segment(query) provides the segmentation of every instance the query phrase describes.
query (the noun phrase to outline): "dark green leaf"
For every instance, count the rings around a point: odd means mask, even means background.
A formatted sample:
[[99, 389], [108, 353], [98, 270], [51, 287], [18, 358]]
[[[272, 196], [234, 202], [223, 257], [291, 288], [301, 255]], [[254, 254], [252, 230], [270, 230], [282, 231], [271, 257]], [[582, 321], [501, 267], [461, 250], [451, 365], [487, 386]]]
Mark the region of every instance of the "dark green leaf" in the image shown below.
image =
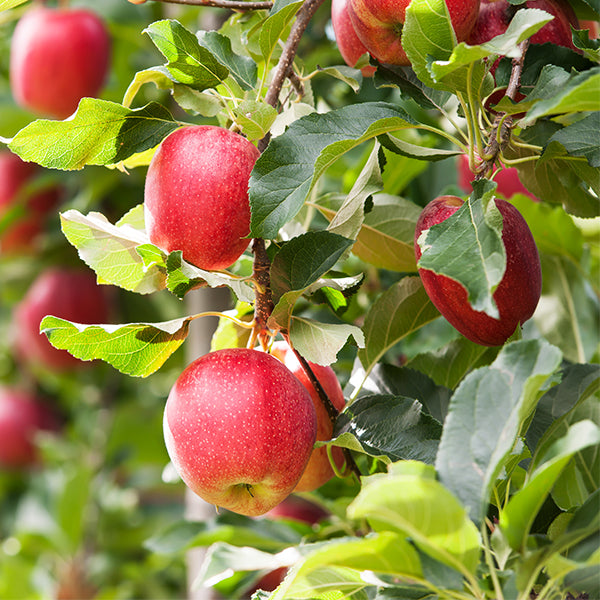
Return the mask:
[[548, 142], [556, 141], [563, 145], [569, 154], [575, 156], [583, 156], [592, 167], [600, 167], [600, 112], [594, 112], [573, 124], [568, 126], [554, 134]]

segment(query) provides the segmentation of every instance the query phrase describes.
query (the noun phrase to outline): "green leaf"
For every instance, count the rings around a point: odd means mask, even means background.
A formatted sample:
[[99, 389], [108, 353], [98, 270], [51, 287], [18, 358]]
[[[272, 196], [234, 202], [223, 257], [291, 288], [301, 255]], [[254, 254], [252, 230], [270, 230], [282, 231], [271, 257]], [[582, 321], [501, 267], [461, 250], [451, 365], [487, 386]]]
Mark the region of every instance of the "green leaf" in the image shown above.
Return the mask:
[[270, 15], [261, 25], [259, 40], [260, 48], [264, 59], [269, 62], [280, 38], [295, 16], [297, 12], [302, 5], [302, 1], [295, 1], [286, 4]]
[[364, 368], [367, 375], [389, 349], [406, 336], [439, 316], [439, 313], [430, 301], [418, 276], [405, 277], [381, 295], [371, 307], [366, 316], [363, 328], [366, 340], [364, 349], [359, 350], [358, 356]]
[[272, 600], [282, 600], [286, 598], [355, 598], [354, 593], [368, 585], [360, 575], [366, 570], [379, 574], [383, 574], [401, 578], [421, 578], [421, 572], [419, 556], [410, 543], [395, 533], [383, 532], [360, 538], [343, 538], [316, 544], [307, 544], [298, 548], [305, 556], [294, 565], [282, 584], [271, 596]]
[[68, 350], [74, 357], [84, 360], [102, 359], [121, 372], [129, 375], [145, 377], [156, 371], [179, 347], [187, 337], [191, 317], [176, 319], [160, 323], [136, 323], [121, 325], [91, 325], [74, 323], [52, 316], [45, 316], [40, 325], [40, 332], [46, 334], [50, 342], [54, 347]]
[[412, 67], [420, 80], [430, 87], [435, 88], [440, 85], [431, 77], [428, 67], [430, 57], [436, 60], [448, 60], [456, 43], [456, 37], [451, 22], [447, 7], [444, 0], [412, 0], [406, 9], [405, 20], [402, 31], [402, 46], [408, 57]]
[[407, 536], [426, 554], [462, 573], [474, 573], [479, 562], [480, 538], [477, 529], [456, 497], [439, 482], [424, 474], [395, 472], [393, 471], [386, 476], [378, 476], [363, 488], [347, 509], [349, 517], [355, 519], [366, 518], [373, 529], [378, 532], [391, 531]]
[[563, 145], [563, 146], [571, 156], [584, 156], [591, 167], [600, 167], [600, 145], [598, 141], [600, 138], [600, 112], [594, 112], [580, 120], [560, 130], [551, 137], [548, 142], [556, 141]]
[[572, 426], [566, 435], [555, 442], [545, 455], [531, 474], [523, 488], [514, 494], [500, 514], [499, 524], [511, 547], [515, 550], [524, 549], [534, 520], [543, 503], [565, 467], [574, 454], [587, 447], [600, 444], [600, 428], [590, 421], [580, 421]]
[[130, 107], [140, 88], [147, 83], [154, 83], [158, 89], [172, 90], [175, 86], [176, 80], [164, 66], [156, 66], [137, 72], [126, 91], [123, 100], [123, 106]]
[[154, 148], [170, 133], [180, 126], [166, 109], [157, 103], [151, 103], [139, 109], [130, 109], [116, 103], [92, 98], [82, 98], [75, 115], [64, 121], [42, 120], [34, 121], [18, 132], [8, 146], [25, 161], [32, 161], [49, 168], [67, 170], [81, 169], [86, 165], [113, 165], [130, 157], [135, 154]]
[[352, 246], [353, 241], [339, 235], [325, 231], [307, 232], [285, 243], [274, 257], [271, 267], [271, 285], [275, 303], [288, 291], [304, 290], [330, 270], [347, 249]]
[[312, 113], [293, 122], [283, 134], [272, 139], [268, 147], [255, 164], [250, 181], [249, 194], [252, 212], [251, 236], [274, 239], [282, 226], [297, 214], [318, 178], [343, 154], [365, 141], [384, 133], [412, 127], [414, 123], [411, 117], [402, 109], [391, 104], [366, 102], [359, 105], [349, 105], [327, 113]]
[[548, 99], [539, 101], [527, 113], [523, 120], [523, 125], [530, 125], [537, 119], [544, 116], [583, 111], [598, 111], [598, 99], [600, 92], [600, 66], [581, 73], [572, 73], [556, 93]]
[[336, 362], [338, 354], [351, 336], [359, 347], [364, 346], [364, 337], [362, 331], [354, 325], [334, 323], [323, 323], [304, 317], [292, 316], [289, 331], [291, 342], [301, 355], [311, 362], [322, 365], [329, 365]]
[[28, 0], [0, 0], [0, 12], [14, 8], [26, 2]]
[[216, 59], [208, 49], [200, 45], [197, 37], [177, 21], [165, 19], [151, 24], [144, 30], [167, 60], [165, 67], [177, 82], [185, 84], [199, 91], [215, 87], [227, 78], [230, 71]]
[[470, 517], [478, 524], [483, 518], [490, 498], [490, 492], [507, 457], [511, 451], [523, 424], [534, 408], [539, 390], [544, 382], [557, 368], [562, 358], [558, 349], [543, 341], [529, 340], [510, 343], [504, 346], [492, 364], [474, 371], [465, 377], [452, 397], [439, 448], [436, 465], [441, 482], [458, 497], [469, 510]]
[[263, 138], [270, 130], [277, 116], [277, 110], [264, 102], [260, 102], [251, 100], [245, 100], [234, 109], [235, 121], [242, 130], [243, 134], [250, 140], [257, 140]]
[[541, 255], [541, 259], [543, 278], [540, 302], [533, 319], [537, 328], [547, 340], [557, 346], [568, 360], [581, 363], [589, 361], [598, 349], [598, 332], [600, 325], [600, 303], [581, 272], [579, 263], [562, 256], [550, 255]]
[[454, 149], [432, 148], [411, 143], [393, 135], [380, 136], [380, 141], [385, 148], [391, 151], [404, 156], [421, 160], [434, 161], [443, 160], [453, 156], [458, 156], [462, 152], [458, 149]]
[[85, 216], [74, 209], [68, 210], [61, 214], [61, 228], [66, 238], [78, 251], [80, 258], [97, 274], [101, 281], [142, 294], [151, 293], [165, 288], [166, 279], [164, 260], [161, 254], [156, 255], [154, 261], [146, 261], [138, 251], [139, 247], [149, 243], [145, 231], [131, 224], [131, 220], [140, 215], [143, 221], [143, 205], [138, 205], [122, 218], [117, 224], [113, 225], [100, 213], [92, 212]]
[[425, 412], [421, 403], [414, 398], [385, 395], [368, 395], [357, 399], [340, 414], [337, 420], [334, 436], [351, 432], [369, 455], [386, 455], [391, 461], [406, 460], [416, 460], [433, 464], [441, 434], [441, 424]]
[[249, 57], [241, 56], [233, 52], [230, 39], [216, 31], [207, 31], [199, 30], [196, 35], [200, 45], [210, 51], [220, 64], [227, 68], [242, 90], [247, 91], [253, 90], [257, 82], [257, 64]]
[[479, 198], [465, 203], [452, 215], [442, 222], [422, 232], [417, 242], [423, 251], [417, 267], [429, 270], [457, 281], [467, 290], [469, 302], [474, 310], [482, 311], [494, 318], [499, 318], [498, 310], [492, 296], [502, 278], [506, 267], [506, 255], [501, 235], [502, 227], [502, 216], [493, 201], [485, 202]]

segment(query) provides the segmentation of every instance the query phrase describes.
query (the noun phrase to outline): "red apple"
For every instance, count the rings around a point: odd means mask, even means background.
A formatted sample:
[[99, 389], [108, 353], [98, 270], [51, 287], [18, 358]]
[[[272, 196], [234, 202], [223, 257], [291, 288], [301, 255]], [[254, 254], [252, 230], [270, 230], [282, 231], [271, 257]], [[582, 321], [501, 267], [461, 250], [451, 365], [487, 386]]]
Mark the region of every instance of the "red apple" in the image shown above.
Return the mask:
[[[513, 167], [504, 168], [495, 175], [494, 180], [497, 184], [496, 192], [505, 199], [509, 199], [516, 193], [526, 195], [534, 201], [539, 201], [522, 183], [519, 178], [517, 169]], [[471, 183], [474, 179], [474, 175], [469, 166], [469, 157], [465, 154], [461, 154], [458, 159], [458, 184], [465, 193], [472, 193], [472, 188]]]
[[188, 126], [175, 131], [163, 140], [149, 166], [145, 186], [145, 215], [147, 232], [152, 243], [168, 252], [182, 250], [184, 259], [202, 269], [217, 270], [230, 267], [247, 248], [250, 219], [248, 188], [250, 174], [259, 155], [257, 148], [244, 137], [221, 127], [209, 126]]
[[14, 312], [16, 352], [25, 363], [39, 364], [51, 369], [64, 370], [87, 364], [74, 357], [65, 350], [54, 348], [44, 334], [40, 333], [40, 322], [45, 316], [50, 315], [66, 319], [73, 322], [86, 324], [108, 322], [109, 306], [106, 290], [97, 284], [95, 275], [89, 271], [59, 268], [54, 268], [43, 272], [32, 284]]
[[[373, 57], [383, 63], [398, 65], [410, 65], [410, 62], [402, 47], [401, 40], [402, 28], [405, 21], [405, 12], [411, 0], [349, 0], [348, 9], [353, 26], [358, 37]], [[479, 0], [445, 0], [456, 37], [458, 41], [464, 41], [470, 33], [475, 23], [479, 8]]]
[[242, 596], [243, 599], [250, 599], [254, 593], [260, 590], [267, 592], [274, 591], [281, 583], [287, 574], [288, 568], [286, 567], [280, 567], [265, 574], [248, 590]]
[[176, 470], [189, 488], [207, 502], [247, 516], [258, 516], [269, 511], [291, 493], [301, 476], [309, 459], [316, 436], [317, 419], [310, 395], [294, 375], [278, 360], [266, 353], [250, 349], [236, 348], [216, 351], [203, 356], [191, 363], [178, 378], [167, 399], [164, 416], [164, 434], [166, 447]]
[[0, 387], [0, 440], [0, 468], [15, 468], [29, 466], [35, 463], [37, 459], [35, 436], [38, 432], [45, 430], [55, 430], [57, 426], [57, 421], [55, 416], [46, 404], [34, 395], [24, 391], [7, 387]]
[[599, 35], [599, 23], [596, 21], [588, 20], [580, 21], [580, 29], [587, 30], [589, 31], [589, 39], [597, 39]]
[[286, 498], [279, 504], [265, 514], [265, 517], [275, 520], [280, 519], [286, 519], [303, 522], [309, 525], [315, 525], [328, 516], [329, 514], [324, 508], [314, 502], [300, 496], [293, 494]]
[[[357, 36], [351, 21], [348, 9], [348, 0], [332, 0], [331, 9], [331, 17], [337, 45], [341, 55], [348, 66], [353, 67], [361, 56], [368, 52]], [[377, 68], [369, 65], [362, 68], [361, 73], [366, 77], [371, 77]]]
[[36, 192], [31, 192], [27, 189], [43, 171], [38, 165], [22, 161], [19, 157], [8, 150], [0, 151], [0, 219], [6, 215], [11, 209], [15, 209], [21, 204], [24, 215], [15, 217], [6, 228], [0, 234], [0, 253], [32, 251], [37, 236], [42, 232], [45, 218], [57, 206], [60, 196], [58, 187], [47, 188]]
[[[419, 269], [419, 274], [428, 296], [443, 316], [463, 335], [474, 342], [486, 346], [501, 346], [514, 332], [518, 325], [523, 323], [531, 317], [540, 298], [542, 278], [540, 260], [535, 242], [526, 222], [516, 208], [504, 200], [495, 199], [496, 205], [503, 218], [502, 240], [506, 250], [506, 271], [493, 296], [499, 312], [499, 319], [493, 318], [481, 311], [475, 311], [469, 304], [465, 288], [455, 280], [426, 269]], [[441, 196], [430, 202], [423, 210], [417, 222], [414, 240], [415, 255], [417, 263], [421, 256], [421, 249], [417, 241], [422, 232], [447, 219], [463, 205], [463, 200], [455, 196]]]
[[13, 96], [19, 105], [41, 115], [64, 119], [75, 111], [81, 98], [97, 96], [103, 85], [108, 71], [110, 52], [110, 39], [103, 21], [94, 13], [86, 9], [54, 8], [38, 5], [26, 12], [16, 26], [11, 43], [10, 68], [10, 79]]
[[[318, 394], [294, 353], [286, 342], [280, 341], [273, 343], [271, 353], [282, 362], [300, 381], [310, 394], [314, 405], [317, 417], [317, 440], [322, 441], [330, 440], [332, 436], [333, 426], [326, 410]], [[327, 453], [326, 447], [321, 447], [313, 450], [310, 460], [300, 480], [296, 486], [295, 491], [300, 492], [313, 491], [331, 479], [334, 475]], [[345, 400], [342, 389], [335, 373], [331, 367], [323, 366], [309, 362], [310, 367], [333, 404], [338, 411], [344, 410]], [[344, 457], [342, 449], [337, 447], [332, 449], [332, 454], [336, 465], [341, 469], [344, 463]]]

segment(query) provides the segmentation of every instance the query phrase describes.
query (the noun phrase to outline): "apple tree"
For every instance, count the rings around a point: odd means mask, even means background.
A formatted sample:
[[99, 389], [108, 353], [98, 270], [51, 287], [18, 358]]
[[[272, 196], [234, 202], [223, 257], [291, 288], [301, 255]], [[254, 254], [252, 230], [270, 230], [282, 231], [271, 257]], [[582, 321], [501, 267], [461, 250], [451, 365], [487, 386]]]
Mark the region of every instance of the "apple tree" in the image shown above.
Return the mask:
[[[210, 588], [225, 598], [434, 598], [474, 599], [598, 597], [600, 469], [599, 358], [600, 306], [600, 47], [597, 38], [598, 0], [498, 2], [335, 0], [170, 0], [151, 2], [113, 0], [104, 8], [113, 38], [112, 69], [101, 92], [85, 94], [68, 118], [36, 114], [34, 105], [0, 133], [10, 153], [45, 170], [49, 183], [64, 182], [79, 194], [61, 204], [52, 249], [94, 275], [119, 301], [115, 318], [83, 321], [49, 311], [38, 326], [51, 345], [94, 367], [89, 373], [63, 374], [34, 369], [45, 387], [60, 388], [70, 402], [93, 386], [102, 399], [88, 403], [82, 430], [71, 430], [72, 443], [47, 442], [47, 454], [72, 458], [124, 396], [135, 444], [160, 447], [164, 480], [152, 492], [170, 499], [186, 485], [218, 508], [209, 519], [195, 520], [171, 509], [141, 511], [137, 542], [149, 562], [172, 565], [183, 586], [182, 556], [191, 549], [206, 548], [201, 568], [190, 574], [193, 589]], [[99, 444], [93, 465], [74, 485], [81, 495], [106, 478], [118, 496], [118, 474], [105, 463], [111, 448]], [[208, 355], [183, 354], [196, 324], [218, 316]], [[11, 30], [32, 11], [49, 10], [20, 0], [0, 1]], [[193, 312], [191, 299], [216, 288], [228, 294], [221, 306]], [[297, 487], [317, 452], [327, 470], [325, 479]], [[318, 515], [304, 519], [275, 511], [300, 498]], [[122, 467], [131, 486], [142, 467], [124, 460]], [[88, 583], [101, 590], [103, 572], [91, 570]], [[333, 372], [339, 382], [343, 403], [326, 380]], [[70, 567], [93, 567], [92, 553]], [[22, 70], [10, 78], [36, 86]], [[166, 595], [171, 584], [154, 572]], [[18, 264], [7, 254], [3, 270]], [[130, 548], [116, 547], [131, 562]]]

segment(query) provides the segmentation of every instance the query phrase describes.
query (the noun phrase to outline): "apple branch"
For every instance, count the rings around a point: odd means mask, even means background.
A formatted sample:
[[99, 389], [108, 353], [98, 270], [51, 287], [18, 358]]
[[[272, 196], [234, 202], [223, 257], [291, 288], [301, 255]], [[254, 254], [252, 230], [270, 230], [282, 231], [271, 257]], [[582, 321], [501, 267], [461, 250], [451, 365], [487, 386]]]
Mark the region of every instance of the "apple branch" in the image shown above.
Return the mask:
[[[496, 115], [489, 135], [488, 142], [484, 150], [482, 163], [477, 170], [475, 177], [476, 180], [482, 179], [492, 172], [499, 156], [510, 142], [513, 125], [513, 116], [505, 112]], [[523, 68], [526, 52], [529, 46], [529, 39], [525, 39], [518, 46], [520, 51], [519, 56], [512, 59], [512, 68], [508, 86], [505, 95], [512, 100], [516, 101], [517, 93], [520, 87], [521, 76]]]
[[233, 0], [158, 0], [166, 3], [196, 6], [205, 6], [229, 9], [239, 11], [266, 10], [270, 10], [274, 3], [270, 1], [255, 1]]

